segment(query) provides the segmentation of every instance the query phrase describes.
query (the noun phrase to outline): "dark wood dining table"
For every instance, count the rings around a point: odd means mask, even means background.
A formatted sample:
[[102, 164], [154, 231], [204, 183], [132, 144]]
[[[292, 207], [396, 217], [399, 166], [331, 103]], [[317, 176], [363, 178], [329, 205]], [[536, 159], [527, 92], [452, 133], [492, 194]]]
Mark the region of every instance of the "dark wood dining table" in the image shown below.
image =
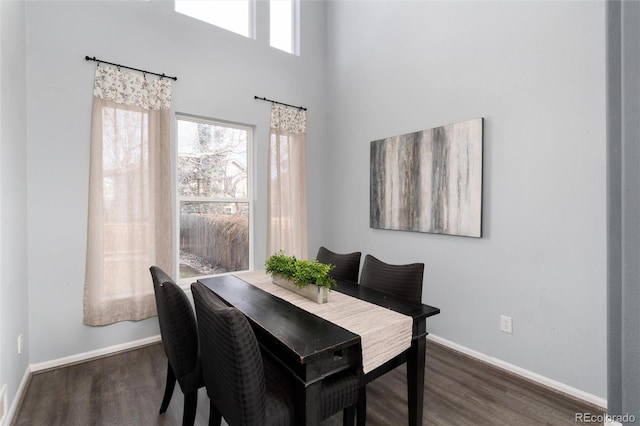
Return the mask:
[[[334, 374], [351, 369], [362, 370], [362, 353], [360, 336], [258, 288], [233, 275], [223, 275], [197, 280], [214, 292], [226, 303], [239, 309], [248, 319], [262, 348], [269, 353], [291, 372], [299, 390], [296, 394], [296, 425], [315, 425], [319, 423], [318, 412], [322, 380]], [[413, 326], [411, 346], [407, 351], [407, 378], [409, 425], [422, 425], [426, 344], [426, 318], [438, 314], [440, 310], [432, 306], [411, 303], [395, 296], [347, 281], [337, 279], [337, 285], [333, 290], [397, 312], [413, 318]]]

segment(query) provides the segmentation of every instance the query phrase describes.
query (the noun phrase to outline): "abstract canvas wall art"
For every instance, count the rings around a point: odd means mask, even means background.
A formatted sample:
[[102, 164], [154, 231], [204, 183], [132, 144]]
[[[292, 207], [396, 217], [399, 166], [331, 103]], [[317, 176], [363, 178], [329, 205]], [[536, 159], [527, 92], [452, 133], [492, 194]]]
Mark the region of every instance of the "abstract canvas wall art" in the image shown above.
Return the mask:
[[400, 230], [475, 237], [481, 237], [483, 124], [483, 118], [462, 122], [387, 138], [371, 142], [370, 157], [370, 228]]

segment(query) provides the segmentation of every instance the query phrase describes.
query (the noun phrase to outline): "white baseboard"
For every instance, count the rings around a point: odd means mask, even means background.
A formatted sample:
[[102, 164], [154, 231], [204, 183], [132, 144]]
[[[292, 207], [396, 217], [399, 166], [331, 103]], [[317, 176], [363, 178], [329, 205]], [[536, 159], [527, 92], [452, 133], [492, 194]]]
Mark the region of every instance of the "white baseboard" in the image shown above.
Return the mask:
[[4, 423], [3, 421], [2, 426], [7, 426], [11, 424], [12, 420], [25, 392], [31, 376], [31, 371], [30, 366], [27, 366], [21, 382], [17, 390], [10, 407], [4, 418]]
[[599, 407], [606, 411], [607, 405], [606, 399], [591, 394], [528, 370], [468, 348], [432, 334], [428, 334], [427, 339], [492, 365], [499, 368], [548, 387]]
[[[428, 334], [427, 339], [509, 372], [541, 384], [589, 403], [593, 404], [606, 410], [607, 404], [606, 400], [578, 389], [498, 359], [468, 348], [432, 334]], [[21, 400], [32, 373], [87, 361], [116, 353], [159, 342], [162, 338], [158, 335], [142, 339], [91, 351], [31, 365], [28, 366], [8, 412], [2, 425], [9, 425], [12, 420], [18, 405]], [[622, 426], [617, 422], [606, 422], [604, 426]]]
[[156, 343], [161, 341], [160, 335], [150, 337], [129, 342], [108, 347], [69, 356], [45, 362], [33, 364], [30, 364], [31, 372], [38, 372], [67, 365], [83, 362], [94, 359], [143, 346]]
[[10, 425], [12, 421], [19, 404], [23, 396], [32, 374], [36, 372], [40, 372], [51, 369], [79, 363], [114, 354], [120, 352], [156, 343], [161, 341], [161, 336], [158, 335], [108, 347], [78, 354], [36, 364], [31, 364], [28, 366], [8, 412], [0, 426]]
[[0, 388], [0, 425], [1, 425], [5, 424], [4, 420], [7, 418], [8, 408], [7, 386], [6, 384], [1, 387]]

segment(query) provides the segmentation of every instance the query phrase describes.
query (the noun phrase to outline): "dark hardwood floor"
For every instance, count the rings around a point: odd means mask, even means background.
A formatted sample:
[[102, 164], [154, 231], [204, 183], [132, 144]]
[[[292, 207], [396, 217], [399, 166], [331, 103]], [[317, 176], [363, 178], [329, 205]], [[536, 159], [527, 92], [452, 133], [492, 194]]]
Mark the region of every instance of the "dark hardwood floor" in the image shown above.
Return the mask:
[[[159, 343], [99, 359], [40, 373], [34, 374], [12, 424], [21, 426], [92, 425], [181, 425], [183, 396], [177, 386], [167, 413], [163, 415], [158, 414], [164, 388], [166, 358]], [[427, 347], [424, 425], [481, 426], [575, 425], [575, 413], [602, 414], [600, 409], [517, 377], [429, 341]], [[382, 377], [367, 386], [368, 403], [367, 424], [374, 426], [402, 425], [407, 423], [406, 392], [406, 370], [402, 367]], [[201, 388], [199, 397], [196, 425], [207, 425], [209, 411], [207, 393]], [[323, 422], [325, 426], [339, 425], [343, 417], [339, 414]]]

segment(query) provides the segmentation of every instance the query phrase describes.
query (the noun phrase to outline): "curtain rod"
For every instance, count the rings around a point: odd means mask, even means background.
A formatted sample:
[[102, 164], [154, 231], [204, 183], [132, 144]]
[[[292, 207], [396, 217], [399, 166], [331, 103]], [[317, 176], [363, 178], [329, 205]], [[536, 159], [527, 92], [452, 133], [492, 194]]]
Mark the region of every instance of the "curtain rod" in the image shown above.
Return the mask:
[[105, 61], [96, 58], [95, 56], [93, 57], [86, 56], [85, 59], [88, 61], [93, 61], [98, 62], [98, 66], [101, 63], [112, 65], [119, 67], [141, 72], [147, 74], [151, 74], [164, 78], [173, 79], [171, 80], [177, 81], [177, 77], [168, 76], [166, 75], [139, 69], [123, 65]]
[[307, 111], [307, 108], [302, 106], [296, 106], [280, 102], [262, 97], [254, 96], [254, 99], [261, 100], [278, 104], [290, 107], [299, 109], [305, 111]]

